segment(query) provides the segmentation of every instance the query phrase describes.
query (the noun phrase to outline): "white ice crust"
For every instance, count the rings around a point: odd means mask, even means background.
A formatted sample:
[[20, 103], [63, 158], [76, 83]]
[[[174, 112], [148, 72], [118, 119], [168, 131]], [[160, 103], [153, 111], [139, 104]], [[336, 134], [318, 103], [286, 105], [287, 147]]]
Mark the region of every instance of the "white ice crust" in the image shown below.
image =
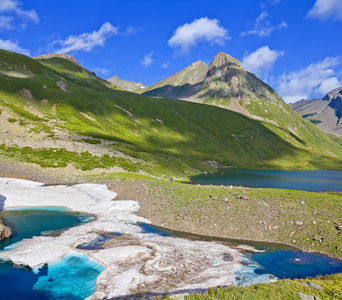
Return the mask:
[[[65, 230], [60, 236], [42, 236], [24, 240], [20, 243], [19, 247], [0, 253], [0, 258], [12, 260], [15, 264], [24, 264], [36, 269], [46, 263], [58, 260], [69, 253], [81, 253], [107, 267], [97, 278], [97, 291], [88, 299], [99, 299], [117, 297], [122, 297], [139, 293], [169, 293], [179, 291], [201, 289], [219, 285], [224, 286], [234, 284], [235, 273], [241, 266], [240, 261], [241, 255], [238, 251], [223, 245], [208, 242], [194, 241], [178, 238], [160, 236], [153, 234], [142, 233], [140, 227], [133, 224], [140, 222], [151, 223], [135, 214], [139, 209], [139, 203], [135, 201], [111, 201], [116, 197], [116, 193], [109, 191], [105, 185], [93, 184], [79, 184], [71, 186], [60, 185], [56, 186], [45, 186], [41, 183], [18, 179], [0, 178], [0, 195], [5, 209], [20, 207], [62, 206], [74, 211], [95, 214], [97, 220]], [[101, 232], [119, 232], [123, 234], [112, 247], [100, 250], [84, 250], [76, 248], [77, 245], [90, 241], [97, 237]], [[228, 254], [232, 260], [224, 259]]]

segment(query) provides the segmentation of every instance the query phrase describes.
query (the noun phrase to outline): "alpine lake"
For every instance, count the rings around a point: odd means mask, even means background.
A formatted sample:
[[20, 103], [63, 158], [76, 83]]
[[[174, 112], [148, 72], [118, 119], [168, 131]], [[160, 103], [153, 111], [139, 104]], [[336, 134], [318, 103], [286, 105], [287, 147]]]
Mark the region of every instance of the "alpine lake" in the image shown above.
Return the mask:
[[[15, 265], [10, 261], [0, 261], [0, 287], [2, 296], [9, 299], [84, 299], [92, 294], [96, 288], [96, 278], [105, 268], [84, 255], [78, 254], [70, 254], [55, 262], [42, 266], [37, 270], [33, 270], [27, 266]], [[248, 245], [265, 252], [243, 252], [247, 263], [254, 263], [258, 266], [255, 270], [255, 274], [272, 274], [279, 278], [305, 278], [342, 272], [342, 262], [325, 256], [312, 253], [306, 253], [283, 245], [218, 238], [183, 233], [143, 223], [136, 225], [141, 227], [142, 232], [148, 234], [154, 234], [221, 243], [235, 248], [240, 244]], [[342, 191], [342, 171], [275, 171], [253, 170], [239, 170], [225, 169], [217, 173], [200, 175], [192, 178], [192, 184], [239, 185], [249, 187], [290, 189], [310, 191]], [[34, 236], [59, 234], [63, 230], [93, 220], [91, 215], [74, 213], [62, 208], [43, 207], [32, 209], [27, 208], [2, 211], [0, 217], [13, 231], [13, 237], [0, 242], [0, 252], [18, 246], [21, 240], [30, 238]], [[84, 250], [102, 249], [102, 244], [108, 240], [102, 238], [90, 245], [84, 245]], [[244, 279], [244, 268], [238, 271], [236, 283], [240, 285], [247, 285], [251, 283]], [[113, 238], [121, 233], [112, 234]]]

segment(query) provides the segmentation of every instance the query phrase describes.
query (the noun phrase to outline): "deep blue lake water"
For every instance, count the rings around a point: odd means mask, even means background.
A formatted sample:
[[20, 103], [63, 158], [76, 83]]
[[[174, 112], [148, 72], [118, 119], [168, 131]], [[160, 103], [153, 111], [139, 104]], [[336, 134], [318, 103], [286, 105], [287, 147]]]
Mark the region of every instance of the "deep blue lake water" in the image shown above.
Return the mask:
[[[35, 274], [29, 267], [15, 266], [10, 262], [0, 261], [0, 283], [1, 299], [32, 299], [36, 300], [47, 299], [83, 299], [91, 295], [95, 290], [96, 277], [103, 271], [104, 267], [91, 260], [85, 255], [72, 254], [64, 257], [60, 260], [43, 267]], [[4, 211], [0, 213], [0, 217], [6, 224], [10, 226], [13, 232], [13, 236], [6, 240], [0, 241], [0, 249], [3, 250], [6, 246], [12, 247], [23, 239], [44, 234], [58, 234], [58, 230], [75, 226], [84, 222], [90, 221], [94, 218], [89, 215], [72, 213], [60, 208], [43, 208], [39, 209], [21, 209]]]
[[201, 184], [206, 185], [210, 184], [215, 185], [228, 185], [261, 188], [272, 188], [300, 190], [316, 192], [323, 191], [342, 191], [342, 171], [321, 170], [305, 171], [287, 171], [265, 170], [248, 170], [226, 169], [217, 173], [203, 174], [192, 177], [191, 182], [195, 184]]

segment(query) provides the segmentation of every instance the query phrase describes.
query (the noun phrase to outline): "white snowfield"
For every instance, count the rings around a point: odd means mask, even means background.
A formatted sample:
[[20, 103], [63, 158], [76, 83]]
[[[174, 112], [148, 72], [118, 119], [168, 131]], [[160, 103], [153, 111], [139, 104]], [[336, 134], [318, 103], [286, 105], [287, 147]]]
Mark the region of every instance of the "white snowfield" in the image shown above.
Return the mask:
[[[21, 241], [19, 247], [0, 253], [0, 258], [9, 259], [18, 264], [28, 265], [36, 269], [46, 263], [58, 260], [69, 253], [81, 253], [103, 265], [106, 269], [98, 276], [96, 292], [87, 299], [99, 299], [125, 296], [141, 293], [168, 293], [208, 288], [213, 286], [234, 284], [235, 272], [242, 266], [240, 262], [242, 256], [239, 252], [226, 246], [210, 242], [190, 241], [185, 239], [159, 236], [155, 234], [141, 233], [141, 227], [134, 225], [138, 222], [151, 222], [134, 214], [139, 210], [139, 203], [135, 201], [111, 201], [116, 197], [116, 193], [109, 191], [105, 185], [93, 184], [79, 184], [71, 186], [44, 186], [42, 183], [16, 179], [0, 178], [0, 201], [4, 201], [4, 208], [62, 206], [74, 211], [88, 213], [96, 215], [96, 220], [66, 230], [59, 237], [45, 236], [35, 237]], [[88, 250], [76, 249], [77, 245], [91, 241], [103, 232], [121, 232], [122, 236], [113, 238], [111, 248], [99, 250]]]

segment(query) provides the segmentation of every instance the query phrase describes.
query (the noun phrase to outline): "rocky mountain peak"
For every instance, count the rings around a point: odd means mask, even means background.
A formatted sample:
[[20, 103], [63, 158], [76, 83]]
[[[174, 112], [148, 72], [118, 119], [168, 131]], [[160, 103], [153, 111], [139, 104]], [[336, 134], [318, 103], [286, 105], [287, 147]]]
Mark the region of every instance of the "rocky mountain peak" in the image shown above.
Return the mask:
[[335, 89], [330, 92], [321, 100], [326, 101], [330, 102], [329, 103], [328, 106], [332, 108], [334, 111], [337, 118], [337, 125], [339, 124], [341, 119], [342, 119], [342, 86], [340, 87]]
[[225, 53], [221, 52], [219, 52], [214, 58], [210, 66], [225, 66], [239, 68], [243, 69], [243, 68], [240, 61]]
[[72, 56], [68, 54], [58, 53], [50, 53], [39, 56], [33, 57], [35, 59], [48, 59], [57, 57], [58, 58], [62, 58], [70, 61], [76, 65], [84, 69], [85, 69], [77, 60], [77, 59]]
[[334, 99], [339, 99], [342, 103], [342, 86], [340, 87], [339, 87], [333, 90], [326, 95], [322, 100], [326, 101], [330, 101]]

